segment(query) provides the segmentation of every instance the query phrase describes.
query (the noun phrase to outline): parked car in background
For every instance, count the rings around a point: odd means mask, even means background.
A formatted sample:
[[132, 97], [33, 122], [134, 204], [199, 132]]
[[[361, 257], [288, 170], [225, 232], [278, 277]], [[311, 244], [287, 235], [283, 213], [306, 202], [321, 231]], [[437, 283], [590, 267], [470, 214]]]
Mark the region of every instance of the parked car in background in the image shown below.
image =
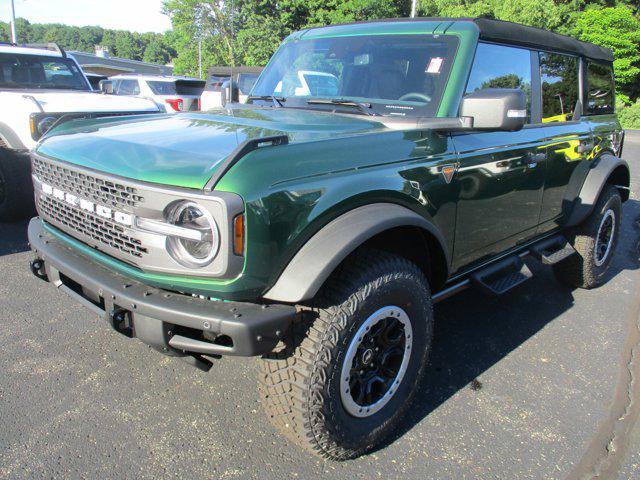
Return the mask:
[[104, 80], [107, 80], [109, 78], [107, 76], [93, 73], [85, 72], [85, 75], [91, 86], [94, 91], [100, 91], [100, 82]]
[[102, 95], [93, 91], [89, 82], [77, 62], [56, 44], [23, 46], [3, 43], [0, 49], [0, 222], [21, 219], [35, 212], [30, 174], [28, 153], [53, 125], [72, 118], [156, 113], [160, 111], [153, 102], [143, 99], [124, 99]]
[[169, 113], [184, 111], [200, 111], [200, 99], [205, 86], [205, 81], [189, 77], [159, 76], [125, 74], [112, 77], [100, 84], [104, 86], [103, 91], [117, 95], [136, 96], [152, 99], [158, 106], [163, 108]]
[[221, 107], [229, 103], [245, 103], [254, 85], [263, 69], [262, 67], [251, 67], [242, 66], [238, 67], [212, 67], [209, 71], [206, 86], [201, 99], [201, 110], [208, 110]]

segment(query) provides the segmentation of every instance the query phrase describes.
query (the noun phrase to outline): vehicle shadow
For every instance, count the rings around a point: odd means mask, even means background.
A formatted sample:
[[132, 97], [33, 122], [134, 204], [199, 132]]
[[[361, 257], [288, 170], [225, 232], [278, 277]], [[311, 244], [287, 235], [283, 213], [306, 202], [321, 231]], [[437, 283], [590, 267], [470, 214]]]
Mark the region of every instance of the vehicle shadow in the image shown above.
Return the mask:
[[[542, 266], [533, 260], [526, 260], [535, 275], [532, 279], [508, 294], [498, 298], [489, 298], [474, 290], [468, 290], [435, 306], [435, 331], [430, 361], [412, 407], [395, 434], [378, 449], [383, 449], [403, 436], [432, 412], [463, 388], [478, 390], [483, 387], [479, 376], [573, 306], [574, 302], [573, 290], [555, 280], [551, 268]], [[640, 202], [630, 199], [623, 207], [623, 227], [615, 257], [607, 276], [606, 283], [625, 270], [634, 270], [640, 268]]]
[[30, 220], [25, 220], [20, 222], [10, 223], [0, 223], [0, 256], [27, 251], [29, 248], [27, 234], [27, 227]]

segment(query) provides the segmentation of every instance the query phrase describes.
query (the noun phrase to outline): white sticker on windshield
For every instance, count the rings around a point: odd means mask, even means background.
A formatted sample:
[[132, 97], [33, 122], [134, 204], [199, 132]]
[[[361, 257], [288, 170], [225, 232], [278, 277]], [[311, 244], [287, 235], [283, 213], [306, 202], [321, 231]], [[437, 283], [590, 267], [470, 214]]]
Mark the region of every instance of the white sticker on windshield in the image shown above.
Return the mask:
[[445, 60], [441, 57], [432, 57], [427, 67], [426, 72], [427, 73], [435, 74], [439, 74], [441, 70], [442, 65], [444, 61]]

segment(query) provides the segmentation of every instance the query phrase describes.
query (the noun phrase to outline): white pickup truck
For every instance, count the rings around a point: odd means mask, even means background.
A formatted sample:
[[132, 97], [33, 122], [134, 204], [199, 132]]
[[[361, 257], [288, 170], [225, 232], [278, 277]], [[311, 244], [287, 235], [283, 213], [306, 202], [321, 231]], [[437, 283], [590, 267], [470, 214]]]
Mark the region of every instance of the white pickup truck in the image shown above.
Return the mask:
[[34, 213], [34, 206], [28, 153], [54, 124], [70, 119], [85, 117], [107, 116], [158, 113], [159, 109], [152, 100], [106, 95], [93, 91], [85, 75], [76, 61], [56, 45], [24, 46], [0, 43], [0, 222], [19, 220]]

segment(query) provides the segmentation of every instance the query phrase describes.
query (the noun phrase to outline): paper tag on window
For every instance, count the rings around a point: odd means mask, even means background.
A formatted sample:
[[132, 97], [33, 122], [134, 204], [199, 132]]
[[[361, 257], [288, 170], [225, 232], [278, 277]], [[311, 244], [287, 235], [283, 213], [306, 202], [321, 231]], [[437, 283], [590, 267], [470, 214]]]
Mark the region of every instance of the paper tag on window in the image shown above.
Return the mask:
[[432, 57], [427, 67], [426, 72], [427, 73], [435, 74], [439, 74], [441, 70], [442, 65], [444, 61], [445, 60], [441, 57]]

